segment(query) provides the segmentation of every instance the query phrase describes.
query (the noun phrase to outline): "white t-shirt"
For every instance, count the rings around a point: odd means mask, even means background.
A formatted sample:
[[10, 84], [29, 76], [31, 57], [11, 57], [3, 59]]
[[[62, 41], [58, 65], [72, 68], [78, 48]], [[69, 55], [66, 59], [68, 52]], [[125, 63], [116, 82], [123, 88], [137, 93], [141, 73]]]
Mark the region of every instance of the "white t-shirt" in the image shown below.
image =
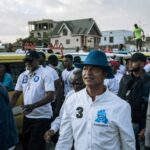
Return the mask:
[[[46, 96], [46, 92], [50, 91], [54, 91], [54, 84], [53, 80], [50, 75], [49, 77], [49, 72], [44, 68], [40, 67], [31, 75], [28, 70], [27, 70], [20, 74], [19, 79], [18, 77], [17, 83], [15, 89], [17, 91], [23, 91], [24, 103], [24, 105], [31, 104], [32, 104], [39, 101], [44, 97]], [[31, 118], [51, 118], [52, 116], [52, 109], [50, 103], [49, 103], [37, 108], [36, 108], [30, 113], [27, 115], [26, 116], [26, 117]]]
[[70, 96], [65, 104], [64, 112], [61, 121], [60, 134], [58, 142], [56, 146], [55, 150], [71, 150], [72, 145], [74, 141], [75, 150], [135, 150], [135, 139], [132, 125], [131, 120], [131, 110], [129, 104], [111, 92], [107, 90], [101, 95], [96, 96], [94, 103], [91, 97], [87, 94], [86, 89], [82, 89], [84, 90], [79, 91]]
[[111, 79], [105, 79], [104, 81], [104, 85], [112, 92], [117, 95], [118, 94], [119, 86], [119, 85], [117, 81], [115, 78], [115, 77]]
[[123, 74], [117, 72], [114, 76], [114, 78], [110, 79], [105, 79], [104, 81], [104, 85], [112, 92], [117, 95], [119, 90], [120, 81], [123, 75]]
[[51, 75], [54, 81], [58, 80], [59, 78], [57, 71], [53, 68], [51, 66], [47, 65], [48, 66], [44, 67], [50, 71], [50, 75]]
[[120, 82], [123, 76], [124, 75], [118, 72], [114, 75], [114, 76], [118, 83], [119, 85], [120, 83]]
[[150, 72], [150, 63], [146, 65], [145, 65], [144, 69], [146, 72]]
[[70, 70], [72, 71], [68, 71], [66, 68], [62, 73], [62, 79], [64, 83], [64, 95], [66, 96], [68, 92], [72, 90], [73, 88], [73, 87], [70, 80], [71, 76], [73, 73], [73, 72], [75, 69]]
[[124, 65], [120, 65], [118, 70], [116, 71], [119, 73], [124, 75], [126, 72], [126, 67]]
[[[59, 79], [59, 77], [57, 71], [49, 65], [48, 65], [45, 67], [48, 71], [50, 76], [52, 77], [53, 81], [54, 82]], [[54, 100], [50, 102], [52, 103], [53, 102], [55, 102], [55, 98], [56, 94], [54, 97]], [[54, 86], [55, 87], [55, 83]], [[57, 89], [55, 89], [55, 90], [56, 90]]]

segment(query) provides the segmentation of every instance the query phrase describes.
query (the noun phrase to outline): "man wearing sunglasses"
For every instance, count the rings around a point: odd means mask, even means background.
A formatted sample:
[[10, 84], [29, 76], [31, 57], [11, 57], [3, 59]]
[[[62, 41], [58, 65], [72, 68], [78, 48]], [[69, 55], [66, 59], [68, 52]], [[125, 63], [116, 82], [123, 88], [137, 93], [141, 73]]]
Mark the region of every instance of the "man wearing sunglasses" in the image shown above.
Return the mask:
[[18, 98], [23, 91], [24, 104], [22, 107], [24, 116], [23, 125], [23, 150], [40, 150], [45, 149], [45, 142], [43, 138], [45, 131], [49, 129], [50, 124], [50, 120], [52, 116], [52, 111], [50, 103], [53, 100], [54, 96], [54, 83], [48, 71], [44, 68], [39, 66], [39, 54], [35, 51], [31, 51], [26, 54], [24, 61], [27, 70], [20, 74], [19, 78], [18, 78], [14, 93], [12, 97], [11, 102], [11, 103], [13, 107], [16, 103]]

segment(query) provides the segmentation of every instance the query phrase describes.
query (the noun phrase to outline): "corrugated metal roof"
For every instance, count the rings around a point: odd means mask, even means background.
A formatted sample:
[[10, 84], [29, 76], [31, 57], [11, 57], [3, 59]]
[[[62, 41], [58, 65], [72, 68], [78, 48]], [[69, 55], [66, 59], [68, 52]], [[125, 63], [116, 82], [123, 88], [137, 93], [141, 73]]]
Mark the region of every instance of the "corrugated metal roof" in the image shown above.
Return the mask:
[[[95, 22], [92, 18], [87, 18], [89, 19], [72, 20], [70, 21], [62, 21], [58, 22], [56, 26], [52, 32], [52, 36], [56, 36], [59, 35], [60, 31], [62, 30], [61, 28], [64, 23], [70, 30], [73, 35], [83, 35], [83, 34], [85, 35], [89, 33], [89, 31], [92, 27]], [[97, 29], [100, 35], [101, 35], [101, 34], [99, 30], [100, 29]]]

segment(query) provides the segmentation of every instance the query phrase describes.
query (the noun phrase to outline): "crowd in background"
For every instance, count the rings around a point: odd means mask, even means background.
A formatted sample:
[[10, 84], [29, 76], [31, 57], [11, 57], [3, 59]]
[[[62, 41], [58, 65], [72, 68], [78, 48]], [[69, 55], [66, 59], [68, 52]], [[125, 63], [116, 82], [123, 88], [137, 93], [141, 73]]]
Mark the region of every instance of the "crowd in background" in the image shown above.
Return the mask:
[[[94, 50], [89, 53], [85, 62], [81, 62], [80, 56], [74, 57], [69, 54], [64, 56], [63, 63], [60, 63], [56, 55], [50, 55], [46, 63], [46, 55], [42, 52], [31, 51], [27, 52], [24, 61], [26, 67], [24, 72], [19, 75], [16, 86], [14, 87], [12, 76], [6, 72], [6, 69], [4, 65], [0, 65], [0, 77], [1, 87], [0, 92], [5, 93], [0, 95], [4, 99], [1, 106], [0, 114], [4, 114], [0, 122], [0, 150], [6, 150], [12, 148], [17, 144], [18, 140], [12, 114], [11, 107], [14, 107], [20, 94], [23, 93], [24, 103], [22, 107], [24, 116], [23, 122], [22, 141], [23, 150], [45, 150], [46, 142], [53, 141], [53, 143], [57, 143], [56, 150], [71, 149], [82, 150], [89, 149], [93, 150], [102, 149], [123, 150], [139, 150], [150, 149], [150, 137], [149, 118], [150, 106], [148, 106], [148, 101], [150, 101], [150, 79], [149, 60], [141, 53], [136, 53], [124, 64], [121, 59], [114, 57], [108, 62], [105, 58], [105, 54], [100, 50]], [[106, 101], [109, 99], [111, 100], [105, 106], [111, 113], [106, 117], [105, 109], [99, 110], [94, 125], [87, 118], [93, 115], [92, 106], [91, 107], [93, 101], [93, 109], [96, 109], [98, 105], [99, 107], [104, 104], [101, 101]], [[86, 105], [87, 109], [87, 114], [81, 113], [84, 112], [83, 107], [77, 107], [78, 114], [76, 114], [77, 122], [73, 115], [76, 103], [80, 103], [79, 99], [85, 101], [79, 105]], [[99, 95], [93, 91], [90, 93], [90, 88], [97, 86], [101, 90]], [[9, 91], [13, 90], [15, 91], [10, 101], [8, 98], [6, 90]], [[86, 52], [88, 51], [85, 45], [82, 51]], [[109, 117], [114, 119], [112, 122], [107, 120]], [[113, 144], [109, 141], [109, 137], [113, 139]], [[84, 89], [86, 88], [88, 92], [86, 96]], [[86, 125], [90, 122], [93, 127]], [[81, 115], [88, 115], [86, 119]], [[89, 101], [90, 105], [86, 104], [86, 100]], [[101, 72], [99, 72], [98, 68], [102, 68]], [[94, 105], [97, 99], [97, 106]], [[103, 132], [99, 132], [100, 129], [105, 131]], [[84, 137], [88, 140], [84, 142]], [[82, 116], [85, 120], [81, 121]], [[60, 129], [60, 138], [58, 133]], [[96, 57], [100, 55], [100, 59]], [[134, 135], [132, 134], [132, 130], [134, 131]], [[93, 132], [93, 136], [89, 132]], [[136, 143], [135, 145], [134, 137], [135, 137]], [[100, 146], [97, 142], [101, 142]], [[131, 117], [130, 114], [130, 107], [131, 109]], [[106, 132], [108, 128], [109, 133]], [[3, 124], [7, 122], [7, 125]], [[88, 134], [90, 138], [87, 138]], [[112, 123], [114, 120], [115, 124]], [[85, 144], [92, 143], [89, 145]], [[6, 108], [4, 109], [4, 104]], [[115, 129], [116, 126], [118, 130]]]

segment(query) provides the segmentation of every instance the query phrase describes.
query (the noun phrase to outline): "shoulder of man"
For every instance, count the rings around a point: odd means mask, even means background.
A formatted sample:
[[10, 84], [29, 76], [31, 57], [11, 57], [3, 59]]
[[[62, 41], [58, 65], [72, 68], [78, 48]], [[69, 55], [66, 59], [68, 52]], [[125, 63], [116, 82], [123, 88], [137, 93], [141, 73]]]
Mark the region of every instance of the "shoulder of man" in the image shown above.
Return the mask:
[[150, 74], [146, 72], [145, 71], [144, 77], [142, 81], [142, 84], [146, 84], [150, 82]]
[[21, 76], [29, 74], [29, 72], [30, 71], [26, 70], [22, 72], [22, 74], [21, 72], [19, 76]]
[[123, 81], [121, 82], [127, 83], [133, 79], [131, 75], [125, 75], [127, 74], [123, 75], [121, 80]]
[[5, 75], [9, 77], [12, 77], [10, 73], [6, 72]]
[[41, 68], [37, 71], [39, 71], [41, 76], [43, 77], [47, 77], [45, 76], [50, 75], [50, 70], [48, 68], [40, 67]]
[[145, 76], [146, 78], [150, 78], [150, 73], [145, 72]]
[[[80, 100], [81, 97], [83, 99], [83, 96], [84, 98], [86, 97], [82, 95], [86, 94], [85, 93], [85, 89], [83, 89], [77, 92], [75, 92], [69, 95], [67, 99], [67, 103], [73, 103], [77, 102], [77, 101], [81, 102], [81, 98]], [[71, 104], [69, 104], [69, 105], [70, 105]]]
[[140, 27], [138, 28], [142, 31], [144, 30]]
[[67, 69], [64, 69], [62, 72], [63, 75], [66, 71], [67, 73]]
[[133, 31], [134, 32], [137, 30], [134, 28]]
[[0, 83], [0, 93], [1, 99], [3, 97], [8, 104], [9, 102], [9, 100], [8, 93], [5, 87]]
[[143, 86], [147, 85], [146, 86], [146, 88], [149, 88], [145, 90], [150, 90], [150, 74], [149, 73], [145, 73], [145, 74], [144, 78], [142, 82]]

